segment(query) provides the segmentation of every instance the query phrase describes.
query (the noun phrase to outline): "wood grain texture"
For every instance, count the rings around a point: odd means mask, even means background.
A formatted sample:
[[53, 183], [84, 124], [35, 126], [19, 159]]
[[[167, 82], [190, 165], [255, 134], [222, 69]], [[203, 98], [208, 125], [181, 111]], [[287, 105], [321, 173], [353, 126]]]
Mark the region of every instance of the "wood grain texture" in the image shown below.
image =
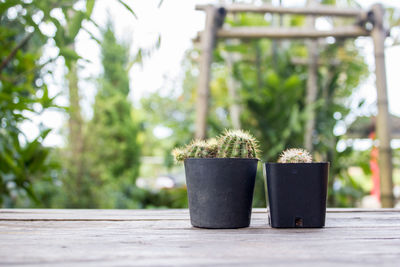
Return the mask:
[[133, 266], [221, 265], [232, 266], [263, 266], [270, 264], [281, 266], [311, 266], [364, 265], [399, 266], [400, 258], [400, 209], [373, 210], [347, 209], [328, 209], [326, 227], [322, 229], [272, 229], [267, 224], [267, 213], [265, 209], [257, 209], [253, 211], [251, 227], [233, 230], [205, 230], [191, 227], [188, 210], [18, 210], [2, 209], [0, 213], [0, 266]]

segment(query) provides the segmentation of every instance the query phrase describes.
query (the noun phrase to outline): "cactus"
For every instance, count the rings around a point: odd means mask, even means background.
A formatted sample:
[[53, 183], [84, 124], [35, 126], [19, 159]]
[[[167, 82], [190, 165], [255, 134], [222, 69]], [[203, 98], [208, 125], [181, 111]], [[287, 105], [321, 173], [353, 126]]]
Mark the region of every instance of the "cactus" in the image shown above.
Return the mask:
[[218, 138], [218, 149], [217, 158], [257, 158], [258, 148], [257, 142], [253, 136], [247, 132], [240, 130], [226, 130], [224, 134]]
[[206, 146], [207, 154], [207, 158], [215, 158], [217, 156], [218, 150], [218, 141], [214, 138], [212, 138], [207, 141], [207, 148]]
[[183, 162], [185, 159], [190, 158], [215, 158], [217, 153], [218, 148], [218, 144], [216, 140], [215, 139], [211, 139], [206, 142], [207, 141], [197, 140], [193, 140], [190, 144], [183, 148], [175, 148], [172, 152], [172, 154], [176, 162]]
[[183, 148], [176, 148], [172, 150], [171, 154], [172, 154], [174, 158], [176, 163], [182, 162], [187, 158], [187, 154], [185, 149]]
[[213, 151], [217, 149], [214, 144], [201, 140], [194, 140], [193, 142], [186, 147], [187, 153], [188, 158], [212, 158], [215, 153], [215, 151]]
[[293, 148], [295, 149], [288, 149], [283, 152], [282, 153], [279, 158], [278, 161], [278, 163], [311, 163], [312, 161], [312, 157], [309, 152], [303, 149]]
[[253, 136], [247, 132], [240, 130], [225, 130], [224, 134], [220, 136], [216, 139], [212, 138], [206, 141], [200, 140], [194, 140], [188, 145], [182, 148], [176, 148], [171, 152], [176, 162], [182, 162], [188, 158], [257, 158], [258, 148], [257, 142]]

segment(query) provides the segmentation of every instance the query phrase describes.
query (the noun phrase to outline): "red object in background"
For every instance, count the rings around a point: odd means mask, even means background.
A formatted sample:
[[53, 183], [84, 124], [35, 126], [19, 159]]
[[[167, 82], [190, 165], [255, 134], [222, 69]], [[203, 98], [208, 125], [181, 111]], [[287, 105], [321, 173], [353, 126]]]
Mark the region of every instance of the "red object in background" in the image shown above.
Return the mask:
[[[380, 201], [380, 183], [379, 168], [378, 161], [379, 151], [377, 147], [373, 145], [371, 152], [370, 162], [370, 166], [372, 174], [372, 180], [373, 184], [372, 186], [371, 195], [374, 196]], [[373, 140], [375, 140], [376, 136], [375, 132], [370, 132], [372, 133], [368, 136]]]

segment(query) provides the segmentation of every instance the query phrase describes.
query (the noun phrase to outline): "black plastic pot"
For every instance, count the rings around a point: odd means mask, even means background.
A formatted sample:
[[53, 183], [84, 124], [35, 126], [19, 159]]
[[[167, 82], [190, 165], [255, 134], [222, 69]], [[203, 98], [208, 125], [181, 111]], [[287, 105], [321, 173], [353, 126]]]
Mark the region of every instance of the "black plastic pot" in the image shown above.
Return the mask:
[[191, 224], [196, 227], [207, 228], [237, 228], [248, 227], [250, 223], [254, 187], [258, 160], [256, 159], [230, 158], [192, 158], [184, 160], [189, 204]]
[[265, 163], [265, 172], [268, 191], [270, 222], [271, 226], [275, 228], [319, 228], [324, 227], [325, 223], [327, 187], [329, 167], [329, 163], [324, 162], [322, 163]]

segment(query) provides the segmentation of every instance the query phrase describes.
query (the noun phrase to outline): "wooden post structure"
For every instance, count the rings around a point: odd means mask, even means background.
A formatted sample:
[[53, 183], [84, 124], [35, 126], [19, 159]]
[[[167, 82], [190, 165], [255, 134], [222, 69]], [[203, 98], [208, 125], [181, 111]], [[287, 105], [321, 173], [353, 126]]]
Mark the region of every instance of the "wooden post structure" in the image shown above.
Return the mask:
[[[196, 138], [206, 138], [206, 122], [208, 107], [210, 68], [212, 57], [212, 50], [216, 38], [227, 38], [250, 39], [260, 38], [283, 39], [313, 39], [329, 37], [340, 38], [354, 38], [362, 36], [371, 36], [373, 40], [376, 70], [376, 77], [378, 114], [376, 127], [379, 144], [379, 160], [382, 207], [392, 207], [394, 203], [392, 173], [392, 161], [390, 121], [388, 107], [384, 47], [384, 42], [386, 35], [383, 23], [384, 8], [379, 4], [374, 5], [369, 13], [362, 10], [346, 8], [336, 8], [318, 5], [301, 8], [288, 8], [279, 6], [265, 5], [258, 6], [245, 4], [233, 4], [223, 8], [224, 12], [236, 13], [241, 12], [289, 14], [312, 16], [330, 16], [349, 17], [357, 19], [357, 25], [340, 27], [329, 30], [318, 30], [314, 28], [250, 27], [235, 27], [218, 29], [215, 19], [220, 8], [207, 5], [198, 5], [195, 9], [205, 11], [207, 15], [206, 26], [205, 30], [201, 35], [202, 50], [203, 54], [200, 65], [196, 126]], [[364, 27], [367, 21], [373, 22], [374, 27], [371, 32]], [[319, 62], [315, 61], [313, 65], [317, 66]], [[315, 51], [310, 45], [309, 50]], [[312, 102], [311, 96], [307, 102]]]
[[217, 31], [217, 38], [228, 38], [251, 39], [265, 38], [280, 39], [294, 39], [317, 38], [335, 37], [336, 38], [354, 38], [362, 36], [369, 36], [370, 34], [366, 29], [358, 26], [347, 26], [337, 27], [333, 29], [329, 30], [321, 30], [305, 28], [265, 27], [261, 26], [259, 27], [250, 27], [240, 26], [242, 27], [222, 28]]
[[384, 42], [386, 35], [386, 31], [383, 24], [383, 20], [384, 10], [381, 4], [376, 4], [372, 7], [373, 21], [374, 26], [371, 33], [374, 45], [375, 66], [377, 93], [377, 100], [378, 112], [376, 124], [377, 135], [379, 142], [379, 150], [378, 161], [380, 176], [380, 181], [381, 199], [382, 207], [393, 207], [394, 203], [393, 192], [392, 169], [391, 133], [391, 126], [388, 108], [388, 103], [386, 77], [384, 49]]

